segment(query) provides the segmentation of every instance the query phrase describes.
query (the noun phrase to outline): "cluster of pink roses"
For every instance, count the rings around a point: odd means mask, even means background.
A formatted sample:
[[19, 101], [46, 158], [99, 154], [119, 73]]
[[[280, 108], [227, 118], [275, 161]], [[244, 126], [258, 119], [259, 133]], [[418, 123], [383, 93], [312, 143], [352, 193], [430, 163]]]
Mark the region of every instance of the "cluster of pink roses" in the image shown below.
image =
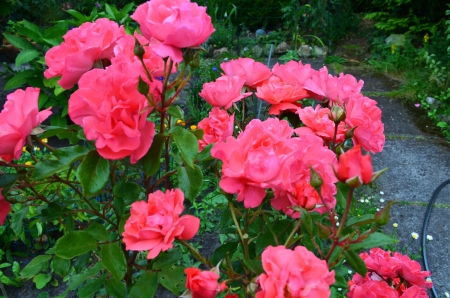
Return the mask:
[[214, 298], [220, 292], [224, 291], [227, 287], [225, 282], [219, 283], [218, 281], [220, 277], [218, 269], [214, 268], [209, 271], [202, 271], [197, 268], [186, 268], [184, 272], [187, 276], [186, 279], [186, 283], [187, 293], [186, 293], [180, 297], [203, 298]]
[[131, 250], [148, 251], [147, 258], [152, 259], [158, 256], [161, 251], [166, 251], [172, 247], [174, 239], [188, 240], [194, 237], [198, 230], [200, 225], [200, 219], [191, 215], [180, 215], [184, 209], [184, 193], [179, 189], [169, 190], [165, 192], [157, 191], [148, 195], [148, 202], [142, 201], [135, 202], [131, 206], [131, 216], [127, 219], [122, 236], [127, 250]]
[[427, 298], [428, 296], [426, 288], [431, 288], [432, 282], [426, 279], [430, 276], [430, 272], [426, 271], [421, 271], [421, 267], [419, 263], [410, 259], [408, 256], [383, 250], [379, 248], [370, 249], [370, 253], [361, 253], [360, 256], [364, 261], [367, 267], [368, 271], [365, 277], [355, 274], [349, 284], [349, 289], [348, 298], [382, 297], [391, 298]]

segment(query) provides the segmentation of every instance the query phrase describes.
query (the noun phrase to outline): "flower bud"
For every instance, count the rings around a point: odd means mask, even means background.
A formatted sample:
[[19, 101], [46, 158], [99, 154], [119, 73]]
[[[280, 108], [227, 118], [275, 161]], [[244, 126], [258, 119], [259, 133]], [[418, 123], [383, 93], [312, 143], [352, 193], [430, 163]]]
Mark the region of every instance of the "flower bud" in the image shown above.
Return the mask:
[[354, 127], [350, 129], [345, 132], [345, 139], [347, 139], [345, 140], [350, 139], [354, 137], [354, 130], [358, 127]]
[[134, 54], [141, 60], [142, 60], [145, 53], [145, 51], [144, 49], [137, 39], [135, 37]]
[[333, 122], [337, 123], [341, 122], [345, 120], [346, 116], [345, 110], [341, 107], [337, 105], [333, 105], [330, 112], [329, 117]]
[[386, 207], [379, 211], [375, 214], [375, 221], [378, 226], [382, 226], [387, 224], [389, 222], [390, 218], [390, 209], [394, 202], [390, 201], [389, 201], [386, 206]]
[[319, 190], [323, 183], [323, 182], [322, 178], [319, 175], [311, 166], [310, 168], [310, 173], [311, 171], [310, 178], [310, 185], [317, 190], [318, 188]]
[[138, 92], [141, 94], [145, 96], [148, 94], [149, 90], [149, 86], [144, 80], [143, 81], [141, 77], [139, 77], [138, 88]]

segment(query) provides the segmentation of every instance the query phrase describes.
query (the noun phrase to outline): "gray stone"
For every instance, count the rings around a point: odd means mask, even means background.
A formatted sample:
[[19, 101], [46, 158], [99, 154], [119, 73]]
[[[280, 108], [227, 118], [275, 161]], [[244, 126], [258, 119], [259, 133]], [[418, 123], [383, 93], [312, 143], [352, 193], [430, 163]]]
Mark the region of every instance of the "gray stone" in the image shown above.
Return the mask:
[[322, 57], [326, 56], [326, 55], [328, 51], [328, 47], [325, 46], [323, 47], [314, 46], [312, 52], [313, 56], [318, 57]]
[[275, 53], [279, 54], [283, 54], [286, 53], [289, 47], [289, 45], [285, 42], [284, 41], [280, 43], [275, 49]]
[[405, 42], [405, 35], [403, 34], [392, 34], [388, 37], [387, 37], [385, 41], [387, 45], [393, 44], [396, 46], [400, 47], [404, 46]]
[[308, 45], [302, 45], [298, 50], [298, 55], [302, 58], [307, 58], [311, 56], [311, 47]]
[[254, 58], [260, 58], [262, 56], [263, 52], [263, 50], [261, 46], [257, 45], [255, 45], [252, 49], [252, 54]]
[[213, 57], [216, 58], [220, 58], [222, 54], [227, 53], [229, 53], [229, 50], [225, 47], [221, 48], [216, 50], [214, 50]]
[[262, 53], [263, 55], [268, 57], [270, 53], [271, 45], [267, 44], [265, 44], [263, 48], [263, 52]]
[[261, 37], [263, 37], [267, 34], [266, 33], [263, 29], [258, 29], [255, 33], [255, 38], [257, 39]]

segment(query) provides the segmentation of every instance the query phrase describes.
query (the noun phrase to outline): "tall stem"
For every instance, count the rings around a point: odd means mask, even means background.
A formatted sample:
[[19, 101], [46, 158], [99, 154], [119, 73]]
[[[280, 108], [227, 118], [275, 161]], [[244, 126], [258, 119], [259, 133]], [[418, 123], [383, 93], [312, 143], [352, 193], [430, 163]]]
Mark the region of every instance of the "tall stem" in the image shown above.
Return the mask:
[[232, 217], [234, 222], [240, 238], [243, 246], [244, 253], [244, 257], [247, 258], [249, 257], [248, 249], [247, 244], [246, 242], [238, 221], [236, 217], [236, 216], [233, 204], [231, 200], [232, 199], [228, 199], [230, 209]]

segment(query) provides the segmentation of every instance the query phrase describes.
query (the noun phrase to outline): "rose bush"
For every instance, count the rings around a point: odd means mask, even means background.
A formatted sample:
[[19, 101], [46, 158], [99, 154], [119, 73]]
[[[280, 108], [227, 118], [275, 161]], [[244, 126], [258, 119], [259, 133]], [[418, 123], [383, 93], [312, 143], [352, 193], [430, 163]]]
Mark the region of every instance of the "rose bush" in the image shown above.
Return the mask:
[[[375, 153], [383, 149], [385, 139], [380, 110], [374, 101], [361, 95], [362, 82], [350, 75], [331, 76], [325, 67], [317, 71], [298, 61], [268, 68], [250, 58], [233, 60], [220, 65], [225, 74], [212, 83], [204, 83], [200, 96], [213, 107], [208, 117], [187, 130], [184, 112], [176, 103], [198, 64], [202, 44], [214, 30], [205, 8], [185, 0], [152, 0], [137, 7], [132, 17], [139, 25], [140, 34], [106, 19], [84, 24], [66, 33], [62, 44], [48, 51], [46, 78], [61, 77], [58, 83], [64, 89], [72, 88], [67, 111], [74, 125], [45, 126], [41, 124], [52, 112], [38, 110], [38, 89], [28, 88], [11, 94], [0, 116], [0, 165], [5, 168], [0, 180], [0, 223], [17, 239], [25, 239], [24, 226], [41, 238], [45, 226], [58, 228], [62, 237], [49, 243], [46, 252], [32, 260], [25, 268], [14, 268], [25, 279], [33, 279], [39, 288], [51, 281], [56, 273], [69, 282], [66, 292], [77, 291], [80, 297], [103, 295], [118, 297], [153, 297], [160, 285], [178, 296], [188, 288], [183, 297], [214, 297], [227, 289], [226, 297], [331, 297], [340, 288], [351, 297], [425, 297], [429, 274], [408, 257], [375, 249], [368, 254], [359, 252], [380, 240], [393, 245], [396, 240], [376, 230], [388, 222], [390, 205], [373, 215], [351, 216], [356, 187], [373, 182], [381, 172], [373, 172], [370, 154], [363, 154], [363, 150]], [[210, 222], [200, 222], [199, 218], [212, 212], [198, 207], [199, 201], [207, 198], [222, 212], [214, 230], [220, 234], [217, 249], [207, 258], [199, 249], [197, 233]], [[245, 102], [252, 94], [269, 104], [268, 112], [277, 118], [253, 119]], [[56, 136], [67, 138], [72, 145], [55, 148], [43, 140]], [[348, 284], [345, 278], [349, 268], [357, 272]], [[27, 154], [21, 158], [24, 144]], [[197, 216], [182, 213], [195, 212]]]

